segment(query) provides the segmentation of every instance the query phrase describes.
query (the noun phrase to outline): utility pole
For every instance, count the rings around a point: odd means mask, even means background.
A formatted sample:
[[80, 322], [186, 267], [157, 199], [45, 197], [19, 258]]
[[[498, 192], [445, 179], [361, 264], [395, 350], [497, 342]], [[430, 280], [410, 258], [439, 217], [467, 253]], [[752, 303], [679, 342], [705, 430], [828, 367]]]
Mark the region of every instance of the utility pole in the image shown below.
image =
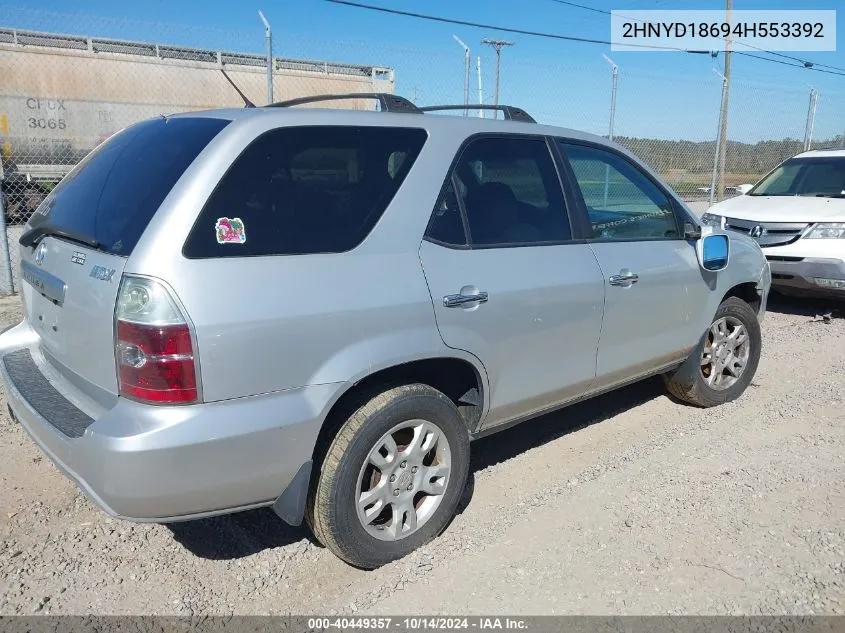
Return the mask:
[[267, 58], [267, 100], [268, 104], [273, 104], [273, 70], [272, 47], [272, 37], [271, 28], [269, 23], [260, 9], [258, 13], [265, 27], [266, 52]]
[[[719, 165], [718, 176], [716, 184], [717, 196], [717, 200], [721, 201], [724, 197], [725, 181], [726, 156], [728, 141], [728, 114], [729, 94], [731, 63], [731, 42], [729, 38], [726, 39], [723, 88], [720, 119], [720, 133], [721, 143], [719, 149]], [[731, 20], [732, 0], [726, 0], [726, 21], [730, 26]]]
[[[479, 55], [477, 58], [477, 69], [478, 91], [478, 104], [481, 105], [483, 104], [482, 77], [481, 66], [481, 58]], [[484, 118], [484, 111], [479, 108], [478, 114], [478, 118]]]
[[[499, 104], [500, 67], [501, 51], [504, 47], [514, 45], [514, 42], [505, 40], [484, 38], [480, 43], [493, 46], [496, 52], [496, 67], [495, 80], [494, 105], [498, 106]], [[498, 112], [495, 112], [495, 117], [498, 118]]]
[[607, 55], [603, 54], [603, 58], [610, 64], [612, 71], [612, 86], [610, 112], [609, 131], [608, 137], [611, 142], [614, 138], [614, 128], [616, 105], [617, 86], [618, 78], [618, 65], [610, 58]]
[[[452, 35], [455, 40], [464, 50], [464, 105], [468, 105], [469, 101], [469, 90], [470, 68], [470, 48], [461, 40], [456, 35]], [[464, 112], [464, 116], [468, 116], [468, 112], [465, 108]]]
[[[614, 61], [603, 53], [603, 58], [610, 64], [612, 72], [612, 85], [608, 139], [613, 142], [614, 134], [614, 129], [618, 73], [618, 67]], [[605, 164], [605, 171], [604, 196], [604, 208], [606, 208], [608, 203], [609, 189], [609, 165]]]
[[[712, 207], [716, 200], [716, 194], [720, 157], [722, 157], [723, 135], [724, 132], [722, 115], [720, 115], [717, 131], [716, 141], [714, 153], [714, 160], [709, 199], [709, 203]], [[726, 76], [720, 73], [713, 67], [713, 72], [722, 79], [722, 96], [721, 98], [723, 105], [727, 98], [727, 80]]]
[[807, 120], [805, 128], [804, 151], [807, 151], [811, 149], [816, 109], [818, 97], [818, 93], [815, 89], [811, 89], [810, 94]]

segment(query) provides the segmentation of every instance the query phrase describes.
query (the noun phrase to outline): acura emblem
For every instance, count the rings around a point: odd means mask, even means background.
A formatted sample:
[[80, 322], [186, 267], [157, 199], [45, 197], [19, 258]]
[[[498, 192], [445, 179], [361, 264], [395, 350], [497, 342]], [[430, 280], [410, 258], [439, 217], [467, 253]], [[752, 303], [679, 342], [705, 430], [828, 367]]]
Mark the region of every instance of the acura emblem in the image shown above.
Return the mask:
[[753, 238], [761, 238], [767, 234], [766, 228], [761, 225], [755, 225], [751, 230], [749, 235]]
[[34, 257], [34, 260], [37, 265], [41, 266], [46, 256], [47, 252], [47, 248], [46, 244], [42, 243], [37, 247]]

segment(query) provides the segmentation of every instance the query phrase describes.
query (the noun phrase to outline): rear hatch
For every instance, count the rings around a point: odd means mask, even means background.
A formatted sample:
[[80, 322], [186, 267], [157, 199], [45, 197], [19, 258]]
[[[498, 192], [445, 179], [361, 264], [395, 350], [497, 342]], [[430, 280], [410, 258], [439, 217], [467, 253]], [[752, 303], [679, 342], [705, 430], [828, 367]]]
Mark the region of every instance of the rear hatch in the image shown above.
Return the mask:
[[118, 393], [114, 346], [114, 311], [121, 278], [128, 257], [169, 191], [203, 149], [227, 124], [227, 120], [202, 117], [162, 117], [129, 127], [109, 139], [88, 155], [50, 194], [30, 220], [20, 240], [25, 318], [40, 337], [39, 346], [45, 358], [73, 384], [94, 399], [105, 403]]

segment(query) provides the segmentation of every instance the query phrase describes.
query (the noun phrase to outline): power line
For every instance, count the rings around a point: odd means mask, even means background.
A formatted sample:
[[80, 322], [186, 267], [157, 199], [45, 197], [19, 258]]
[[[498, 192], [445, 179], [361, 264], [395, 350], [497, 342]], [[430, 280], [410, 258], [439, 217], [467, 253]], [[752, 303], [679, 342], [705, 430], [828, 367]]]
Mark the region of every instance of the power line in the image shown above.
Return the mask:
[[775, 51], [770, 51], [747, 43], [735, 41], [738, 44], [779, 57], [796, 61], [802, 64], [802, 66], [808, 69], [815, 67], [827, 68], [833, 70], [845, 72], [845, 68], [842, 68], [801, 59], [793, 56], [788, 55]]
[[845, 76], [845, 72], [837, 72], [833, 70], [828, 70], [821, 68], [808, 67], [802, 64], [795, 64], [779, 60], [766, 57], [743, 51], [733, 51], [734, 54], [780, 64], [796, 68], [800, 68], [840, 76]]
[[[760, 51], [775, 56], [798, 62], [806, 69], [815, 69], [814, 67], [826, 68], [845, 73], [845, 68], [822, 64], [806, 60], [774, 51], [770, 51], [750, 44], [734, 40], [729, 40], [733, 43]], [[558, 4], [569, 6], [611, 16], [614, 14], [610, 11], [591, 7], [566, 0], [549, 0]], [[777, 61], [763, 57], [756, 56], [757, 59], [762, 59], [768, 61]], [[644, 22], [642, 20], [624, 16], [620, 16], [640, 22]], [[754, 57], [753, 55], [748, 55]]]
[[[500, 31], [518, 34], [559, 40], [608, 45], [613, 45], [610, 41], [549, 33], [487, 24], [442, 17], [365, 4], [348, 0], [324, 0], [327, 2], [380, 12], [438, 22]], [[682, 48], [667, 46], [640, 44], [631, 44], [625, 43], [618, 45], [636, 48], [658, 49], [685, 52], [691, 52]]]
[[592, 7], [587, 6], [564, 0], [550, 0], [559, 4], [570, 6], [586, 10], [592, 11], [598, 13], [610, 15], [611, 14], [609, 11]]
[[[611, 45], [658, 50], [666, 50], [691, 53], [701, 53], [702, 51], [669, 46], [622, 43], [617, 43], [606, 40], [579, 37], [500, 26], [418, 13], [370, 5], [350, 0], [323, 0], [330, 3], [368, 10], [437, 22], [486, 29], [557, 40], [606, 45]], [[808, 70], [836, 75], [845, 76], [845, 72], [838, 72], [816, 68], [814, 63], [800, 60], [803, 65], [791, 64], [777, 60], [748, 53], [733, 51], [740, 54], [766, 61], [778, 63]], [[568, 4], [584, 8], [583, 5], [556, 0], [564, 4]], [[592, 10], [607, 13], [606, 11], [590, 8]]]
[[[563, 5], [569, 6], [586, 10], [606, 15], [612, 15], [611, 11], [596, 8], [580, 4], [566, 0], [550, 0], [553, 2]], [[617, 13], [617, 16], [620, 17], [638, 22], [645, 23], [642, 19], [627, 16]]]

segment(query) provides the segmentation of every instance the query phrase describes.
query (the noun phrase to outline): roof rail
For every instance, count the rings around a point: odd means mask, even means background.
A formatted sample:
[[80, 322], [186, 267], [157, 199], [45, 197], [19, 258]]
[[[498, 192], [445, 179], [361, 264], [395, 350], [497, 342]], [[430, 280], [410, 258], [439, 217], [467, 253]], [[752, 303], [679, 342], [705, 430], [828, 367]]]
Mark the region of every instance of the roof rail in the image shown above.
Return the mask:
[[522, 121], [523, 122], [536, 123], [535, 119], [522, 109], [514, 106], [504, 105], [463, 104], [457, 105], [444, 105], [426, 106], [417, 109], [424, 112], [429, 111], [452, 110], [496, 110], [502, 112], [506, 120]]
[[287, 107], [316, 102], [349, 99], [361, 99], [366, 98], [378, 100], [382, 111], [388, 112], [411, 113], [421, 113], [421, 111], [415, 104], [401, 96], [389, 93], [348, 93], [344, 94], [328, 94], [303, 97], [270, 104], [265, 107]]

